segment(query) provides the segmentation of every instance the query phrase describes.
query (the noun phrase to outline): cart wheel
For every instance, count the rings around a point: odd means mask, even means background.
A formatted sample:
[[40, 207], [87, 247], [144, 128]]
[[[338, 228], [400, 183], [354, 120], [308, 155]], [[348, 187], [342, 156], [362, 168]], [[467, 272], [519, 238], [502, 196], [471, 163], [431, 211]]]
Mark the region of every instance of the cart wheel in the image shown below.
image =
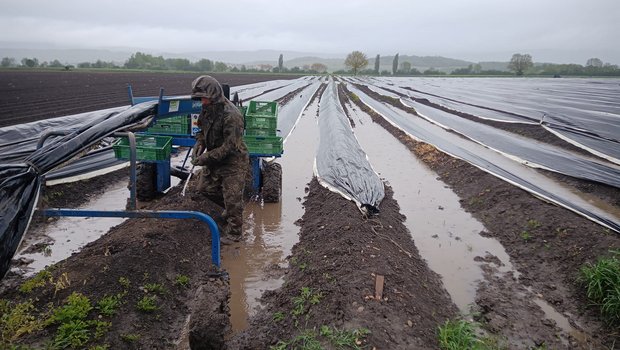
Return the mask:
[[156, 184], [157, 178], [157, 164], [153, 163], [139, 163], [136, 170], [137, 172], [137, 178], [136, 195], [138, 200], [143, 201], [149, 201], [157, 197]]
[[264, 203], [277, 203], [280, 201], [282, 186], [282, 169], [280, 164], [275, 162], [264, 162], [262, 173], [262, 195]]

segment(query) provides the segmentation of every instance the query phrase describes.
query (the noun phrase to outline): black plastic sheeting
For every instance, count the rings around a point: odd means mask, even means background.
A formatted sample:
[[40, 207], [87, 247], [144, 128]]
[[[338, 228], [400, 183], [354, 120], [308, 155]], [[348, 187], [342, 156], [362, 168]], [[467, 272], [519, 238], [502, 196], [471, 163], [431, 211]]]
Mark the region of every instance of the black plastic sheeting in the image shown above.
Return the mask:
[[8, 270], [10, 262], [16, 251], [28, 227], [38, 200], [42, 178], [49, 171], [73, 158], [85, 149], [97, 143], [105, 137], [136, 123], [147, 117], [154, 114], [157, 101], [138, 104], [113, 115], [105, 114], [99, 118], [84, 118], [92, 121], [84, 125], [76, 126], [72, 134], [53, 140], [31, 154], [22, 161], [17, 163], [0, 163], [0, 211], [2, 215], [0, 219], [0, 276], [4, 276]]
[[[371, 89], [381, 94], [395, 97], [387, 89], [416, 98], [424, 98], [437, 105], [459, 112], [467, 113], [482, 119], [491, 120], [508, 123], [517, 123], [538, 125], [568, 142], [591, 153], [616, 164], [620, 164], [620, 143], [617, 139], [620, 135], [620, 116], [615, 116], [610, 112], [604, 112], [593, 110], [588, 111], [583, 115], [578, 115], [588, 106], [581, 106], [581, 110], [574, 110], [570, 117], [556, 114], [549, 114], [542, 111], [527, 110], [515, 108], [515, 111], [526, 112], [539, 115], [538, 119], [481, 107], [474, 106], [466, 103], [452, 100], [426, 93], [412, 92], [404, 88], [393, 86], [374, 79], [367, 84], [375, 84]], [[483, 103], [477, 99], [475, 103]], [[614, 139], [615, 132], [619, 133]], [[555, 111], [561, 108], [556, 106]], [[552, 163], [548, 167], [552, 169]], [[571, 103], [576, 106], [580, 104]]]
[[[384, 79], [376, 80], [378, 85], [387, 85], [393, 89], [396, 85], [403, 88], [399, 92], [407, 91], [413, 96], [426, 98], [435, 103], [487, 119], [495, 119], [498, 115], [494, 110], [504, 113], [500, 118], [519, 120], [542, 121], [545, 127], [551, 129], [575, 145], [620, 165], [620, 79], [538, 79], [534, 78], [522, 79], [485, 78], [467, 79], [428, 78], [424, 79]], [[470, 106], [479, 106], [476, 112]], [[491, 111], [487, 113], [483, 109]]]
[[503, 167], [495, 164], [473, 151], [452, 142], [446, 138], [442, 137], [428, 128], [415, 122], [415, 118], [397, 113], [378, 101], [372, 99], [355, 87], [349, 85], [349, 89], [357, 95], [361, 101], [377, 112], [385, 117], [389, 122], [410, 135], [424, 142], [431, 144], [441, 151], [452, 156], [463, 160], [477, 167], [482, 170], [519, 187], [539, 197], [573, 211], [591, 220], [609, 228], [620, 233], [620, 223], [611, 218], [603, 216], [535, 184], [518, 174]]
[[[0, 163], [4, 164], [10, 162], [21, 161], [36, 150], [36, 146], [41, 135], [45, 132], [51, 130], [75, 130], [91, 124], [96, 124], [119, 113], [130, 107], [124, 106], [91, 112], [78, 114], [11, 126], [0, 128]], [[51, 136], [47, 139], [46, 144], [60, 137], [56, 136]]]
[[346, 198], [355, 201], [358, 206], [371, 212], [376, 211], [384, 195], [384, 185], [370, 164], [365, 153], [362, 149], [353, 133], [351, 126], [339, 101], [334, 81], [330, 81], [320, 100], [319, 118], [318, 119], [320, 140], [315, 161], [315, 173], [320, 183], [325, 187], [340, 194]]
[[476, 142], [510, 156], [527, 165], [553, 171], [574, 177], [598, 182], [620, 188], [620, 169], [611, 167], [594, 161], [580, 155], [546, 144], [519, 137], [511, 133], [483, 124], [477, 123], [437, 109], [408, 100], [402, 98], [401, 102], [407, 106], [412, 107], [422, 116], [447, 129], [452, 130]]
[[128, 167], [128, 161], [116, 159], [112, 146], [108, 146], [90, 152], [85, 155], [80, 157], [77, 161], [54, 170], [45, 175], [45, 180], [48, 185], [53, 184], [49, 181], [54, 180], [64, 179], [65, 182], [69, 182], [74, 179], [83, 179], [87, 174], [94, 173], [103, 174], [117, 169], [122, 164]]
[[[620, 116], [615, 124], [605, 123], [597, 126], [600, 128], [614, 129], [619, 133], [615, 135], [616, 139], [610, 138], [611, 135], [599, 132], [593, 132], [582, 128], [582, 125], [575, 125], [573, 120], [568, 121], [564, 118], [560, 116], [556, 116], [546, 115], [542, 125], [551, 132], [563, 139], [598, 156], [620, 165], [620, 129], [617, 127], [620, 126]], [[596, 124], [600, 124], [599, 120]]]

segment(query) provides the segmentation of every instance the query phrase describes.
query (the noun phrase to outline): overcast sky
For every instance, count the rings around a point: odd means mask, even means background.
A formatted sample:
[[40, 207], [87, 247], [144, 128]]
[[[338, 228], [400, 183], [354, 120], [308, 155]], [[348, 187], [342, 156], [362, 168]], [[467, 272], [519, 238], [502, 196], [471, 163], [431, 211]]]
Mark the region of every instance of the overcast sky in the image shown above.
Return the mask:
[[584, 64], [589, 57], [597, 57], [605, 61], [620, 65], [620, 0], [389, 0], [314, 0], [310, 1], [288, 0], [253, 1], [249, 0], [226, 1], [152, 0], [148, 1], [116, 0], [89, 1], [84, 0], [0, 0], [0, 47], [15, 46], [31, 48], [84, 48], [134, 50], [180, 53], [186, 52], [273, 49], [344, 55], [357, 49], [372, 57], [376, 55], [436, 55], [473, 61], [508, 61], [513, 53], [530, 53], [536, 62], [575, 63]]

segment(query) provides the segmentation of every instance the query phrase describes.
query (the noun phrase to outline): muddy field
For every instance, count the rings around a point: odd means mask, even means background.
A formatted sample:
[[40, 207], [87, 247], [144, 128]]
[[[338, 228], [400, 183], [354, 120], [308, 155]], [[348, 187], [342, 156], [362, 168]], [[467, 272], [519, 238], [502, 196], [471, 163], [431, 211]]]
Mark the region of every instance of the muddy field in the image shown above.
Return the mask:
[[[458, 307], [446, 289], [446, 281], [431, 269], [418, 244], [422, 235], [433, 238], [442, 232], [415, 230], [414, 215], [406, 217], [392, 187], [388, 183], [378, 216], [363, 217], [355, 204], [320, 186], [315, 179], [297, 185], [302, 192], [303, 215], [296, 219], [298, 239], [284, 265], [273, 265], [263, 271], [265, 278], [284, 278], [282, 286], [261, 295], [262, 307], [249, 319], [247, 326], [237, 330], [231, 323], [231, 276], [210, 267], [210, 239], [206, 225], [193, 221], [127, 220], [61, 263], [49, 269], [40, 285], [27, 292], [18, 288], [25, 282], [17, 275], [10, 275], [3, 282], [1, 299], [23, 302], [32, 301], [32, 307], [40, 312], [29, 328], [34, 331], [14, 340], [1, 339], [5, 344], [27, 344], [40, 349], [59, 337], [58, 322], [51, 325], [35, 324], [45, 319], [75, 291], [89, 298], [93, 309], [88, 315], [90, 341], [74, 348], [145, 349], [275, 349], [361, 348], [366, 349], [439, 349], [438, 328], [448, 320], [462, 318], [476, 321], [482, 334], [496, 343], [488, 349], [613, 349], [620, 339], [619, 329], [603, 324], [598, 310], [590, 305], [577, 279], [580, 267], [620, 247], [618, 235], [576, 214], [543, 201], [460, 160], [453, 159], [429, 145], [415, 141], [365, 106], [342, 85], [339, 96], [354, 129], [364, 127], [368, 120], [388, 132], [459, 197], [460, 206], [485, 226], [479, 235], [499, 240], [509, 257], [512, 270], [491, 252], [474, 257], [485, 277], [475, 288], [475, 299], [469, 311]], [[69, 194], [106, 192], [105, 184], [126, 175], [123, 171], [100, 180], [46, 188], [47, 206], [76, 206], [88, 198]], [[141, 205], [146, 209], [199, 210], [218, 218], [222, 208], [195, 195], [182, 197], [178, 186], [161, 199]], [[617, 188], [556, 175], [557, 179], [595, 196], [615, 207], [619, 207], [620, 194]], [[525, 129], [510, 131], [553, 144], [562, 145], [552, 134], [531, 134]], [[251, 244], [248, 240], [223, 249], [223, 259], [236, 259], [243, 246]], [[319, 92], [301, 117], [310, 122], [318, 116]], [[114, 296], [119, 302], [112, 315], [104, 312], [100, 302]], [[179, 85], [189, 85], [193, 76], [179, 77]], [[441, 213], [444, 202], [427, 203]], [[458, 245], [460, 232], [456, 231], [450, 241]], [[19, 99], [33, 99], [35, 95], [22, 92]], [[151, 90], [145, 77], [143, 91]], [[88, 110], [104, 108], [95, 103]], [[47, 220], [37, 220], [37, 225], [46, 225]], [[374, 96], [388, 104], [396, 102]], [[150, 310], [144, 300], [154, 303]], [[415, 119], [415, 111], [408, 110]]]
[[[0, 127], [56, 117], [127, 105], [130, 104], [127, 86], [131, 85], [134, 96], [158, 96], [160, 88], [164, 88], [165, 95], [187, 95], [191, 89], [191, 82], [200, 74], [194, 73], [95, 72], [65, 71], [26, 71], [4, 70], [0, 73]], [[248, 84], [277, 79], [294, 79], [298, 77], [294, 75], [246, 74], [212, 74], [221, 83], [233, 86]]]

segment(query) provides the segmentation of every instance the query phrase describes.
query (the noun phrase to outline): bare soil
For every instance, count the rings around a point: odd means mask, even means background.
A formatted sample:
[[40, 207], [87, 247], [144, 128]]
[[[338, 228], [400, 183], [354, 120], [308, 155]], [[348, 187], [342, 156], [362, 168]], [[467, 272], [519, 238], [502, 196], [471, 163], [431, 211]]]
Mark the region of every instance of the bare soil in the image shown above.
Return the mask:
[[[134, 96], [159, 96], [159, 89], [164, 88], [165, 95], [188, 95], [191, 91], [191, 81], [203, 73], [169, 73], [94, 71], [85, 71], [3, 70], [0, 76], [0, 127], [108, 108], [129, 105], [128, 85], [131, 85]], [[208, 73], [222, 83], [235, 86], [279, 79], [294, 79], [300, 77], [295, 75]]]
[[[448, 319], [458, 317], [459, 312], [444, 289], [439, 276], [428, 268], [403, 222], [404, 218], [388, 186], [378, 216], [363, 217], [354, 204], [325, 189], [314, 180], [308, 185], [304, 216], [298, 221], [300, 241], [293, 247], [283, 287], [263, 295], [265, 307], [250, 322], [250, 327], [240, 334], [232, 335], [228, 318], [229, 289], [226, 277], [211, 264], [210, 238], [205, 224], [192, 220], [131, 219], [114, 228], [101, 238], [52, 268], [53, 281], [61, 281], [64, 273], [71, 284], [57, 291], [50, 284], [26, 295], [13, 288], [3, 288], [0, 298], [15, 301], [36, 298], [35, 304], [42, 312], [50, 301], [58, 306], [72, 291], [82, 292], [96, 302], [104, 296], [127, 292], [116, 315], [100, 318], [113, 324], [104, 337], [90, 344], [109, 344], [111, 349], [186, 349], [190, 341], [196, 349], [267, 349], [281, 341], [292, 341], [303, 335], [315, 335], [326, 348], [336, 348], [318, 333], [322, 325], [342, 330], [367, 328], [371, 333], [359, 339], [359, 346], [368, 349], [438, 349], [437, 327]], [[362, 109], [405, 145], [459, 195], [462, 206], [485, 225], [484, 235], [498, 239], [505, 248], [519, 274], [501, 274], [496, 269], [499, 259], [489, 255], [476, 258], [485, 262], [486, 281], [479, 286], [474, 314], [486, 333], [499, 337], [510, 349], [531, 349], [541, 345], [551, 349], [611, 349], [620, 339], [620, 332], [601, 323], [597, 310], [589, 305], [577, 280], [579, 268], [620, 247], [619, 236], [569, 211], [544, 202], [462, 161], [451, 158], [429, 145], [417, 142], [359, 103], [356, 108]], [[179, 196], [180, 188], [175, 188], [162, 198], [146, 204], [147, 209], [198, 210], [218, 217], [223, 209], [199, 196]], [[533, 302], [540, 298], [564, 314], [579, 333], [568, 335]], [[136, 307], [138, 299], [154, 295], [143, 288], [148, 283], [161, 283], [166, 293], [154, 293], [159, 310], [147, 314]], [[617, 207], [619, 198], [617, 190], [570, 178], [581, 188], [587, 188]], [[55, 327], [26, 336], [20, 343], [37, 344], [54, 336]], [[298, 303], [302, 288], [310, 290], [317, 303]], [[96, 181], [80, 184], [80, 193], [90, 193], [101, 185]], [[178, 275], [189, 276], [190, 282], [186, 288], [176, 283]], [[384, 277], [382, 296], [377, 298], [376, 283]], [[122, 276], [131, 282], [127, 288], [118, 282]], [[343, 98], [342, 103], [352, 109], [353, 104]], [[134, 341], [127, 335], [138, 335]], [[61, 201], [61, 196], [48, 202]]]

